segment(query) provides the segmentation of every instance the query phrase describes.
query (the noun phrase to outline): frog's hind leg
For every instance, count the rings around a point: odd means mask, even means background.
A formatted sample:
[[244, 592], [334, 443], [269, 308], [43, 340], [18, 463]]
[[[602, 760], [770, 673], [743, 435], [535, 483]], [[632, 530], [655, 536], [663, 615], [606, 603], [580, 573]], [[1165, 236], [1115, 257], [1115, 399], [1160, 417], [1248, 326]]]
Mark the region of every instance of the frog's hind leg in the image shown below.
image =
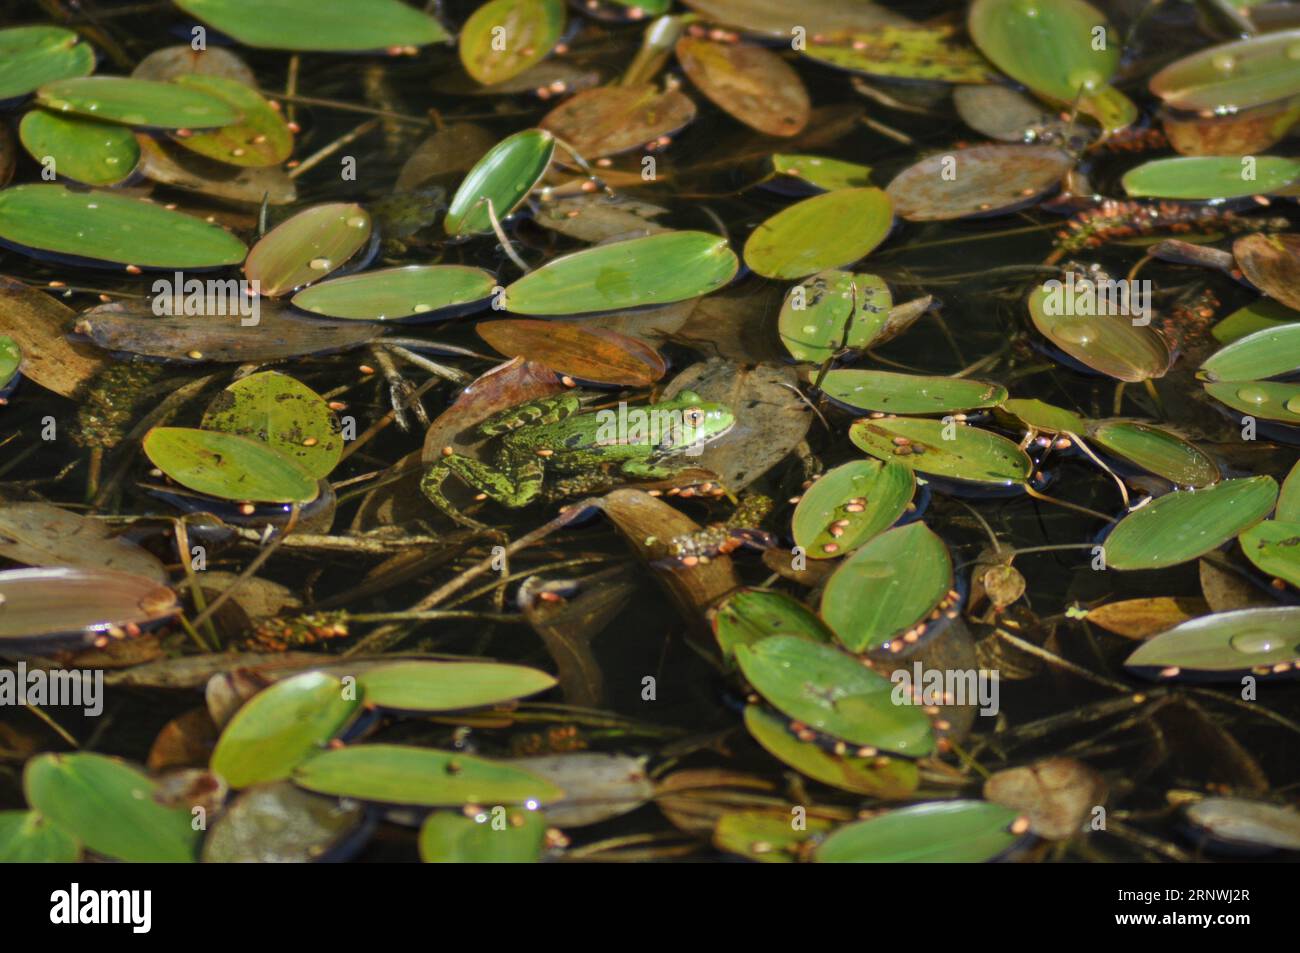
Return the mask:
[[465, 525], [481, 529], [484, 525], [472, 520], [454, 507], [443, 492], [442, 485], [448, 475], [454, 474], [470, 487], [483, 493], [498, 503], [511, 508], [523, 507], [535, 500], [541, 493], [544, 477], [544, 466], [540, 459], [531, 457], [515, 462], [510, 474], [463, 455], [454, 454], [443, 458], [433, 464], [422, 479], [421, 490], [430, 501], [451, 518]]
[[493, 436], [508, 433], [526, 426], [551, 424], [563, 420], [577, 412], [581, 406], [579, 395], [571, 390], [554, 396], [540, 399], [507, 409], [489, 417], [479, 425], [478, 431], [485, 436]]

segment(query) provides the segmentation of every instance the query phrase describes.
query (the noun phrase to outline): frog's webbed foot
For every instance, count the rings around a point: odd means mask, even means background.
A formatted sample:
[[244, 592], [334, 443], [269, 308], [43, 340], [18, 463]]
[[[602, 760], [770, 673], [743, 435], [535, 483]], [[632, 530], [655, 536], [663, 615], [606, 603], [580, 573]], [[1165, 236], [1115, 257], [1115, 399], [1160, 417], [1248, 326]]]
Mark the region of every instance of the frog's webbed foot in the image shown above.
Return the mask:
[[705, 562], [717, 555], [726, 555], [743, 546], [759, 549], [773, 548], [778, 543], [773, 535], [761, 529], [760, 525], [773, 508], [773, 500], [760, 494], [748, 493], [741, 500], [735, 511], [727, 521], [654, 543], [651, 548], [653, 562], [662, 565], [681, 565], [690, 566]]
[[512, 508], [523, 507], [537, 499], [541, 492], [545, 469], [540, 459], [525, 459], [517, 463], [512, 475], [463, 455], [453, 454], [441, 458], [430, 467], [421, 481], [421, 490], [430, 501], [452, 519], [464, 525], [479, 528], [487, 528], [461, 513], [445, 496], [441, 486], [449, 474], [454, 474], [466, 484], [500, 504]]
[[523, 427], [550, 424], [561, 421], [579, 411], [581, 404], [578, 394], [571, 390], [556, 395], [506, 409], [485, 419], [476, 429], [485, 436], [494, 436], [508, 433]]

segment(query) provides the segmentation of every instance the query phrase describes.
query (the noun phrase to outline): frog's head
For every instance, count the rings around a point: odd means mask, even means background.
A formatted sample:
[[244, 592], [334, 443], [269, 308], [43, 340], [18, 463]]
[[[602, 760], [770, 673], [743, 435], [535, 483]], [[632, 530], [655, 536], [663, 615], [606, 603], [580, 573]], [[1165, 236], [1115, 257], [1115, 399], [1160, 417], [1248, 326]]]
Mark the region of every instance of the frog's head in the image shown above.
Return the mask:
[[680, 453], [696, 451], [731, 430], [735, 423], [735, 416], [728, 407], [720, 403], [706, 401], [693, 391], [685, 390], [672, 399], [657, 405], [656, 409], [670, 414], [671, 426], [662, 429], [658, 449], [660, 453]]

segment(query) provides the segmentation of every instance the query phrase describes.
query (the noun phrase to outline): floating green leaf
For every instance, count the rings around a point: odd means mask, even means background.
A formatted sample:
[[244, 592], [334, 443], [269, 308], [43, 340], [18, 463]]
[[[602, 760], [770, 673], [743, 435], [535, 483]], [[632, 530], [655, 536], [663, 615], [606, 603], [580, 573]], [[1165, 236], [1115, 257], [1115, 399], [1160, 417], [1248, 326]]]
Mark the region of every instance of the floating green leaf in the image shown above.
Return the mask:
[[1292, 672], [1300, 658], [1300, 606], [1251, 608], [1205, 615], [1181, 624], [1144, 642], [1126, 659], [1125, 666], [1135, 669], [1159, 669], [1164, 677], [1172, 677], [1184, 671], [1209, 675], [1223, 674], [1228, 681], [1236, 681], [1241, 673], [1250, 672], [1261, 674]]
[[744, 261], [755, 272], [768, 278], [797, 279], [829, 269], [854, 263], [868, 254], [884, 240], [893, 225], [893, 212], [889, 197], [879, 188], [853, 188], [836, 190], [811, 197], [788, 207], [764, 221], [751, 233], [744, 247]]
[[203, 91], [176, 84], [109, 76], [95, 76], [61, 80], [41, 86], [36, 93], [37, 102], [51, 110], [131, 126], [167, 129], [194, 129], [226, 126], [241, 121], [241, 112], [224, 100]]
[[811, 37], [802, 52], [808, 57], [838, 68], [889, 79], [978, 84], [994, 82], [997, 75], [979, 52], [955, 39], [957, 29], [951, 25], [898, 27], [886, 26], [867, 32], [847, 32]]
[[836, 755], [826, 751], [814, 743], [801, 741], [792, 734], [788, 722], [759, 705], [746, 706], [744, 717], [746, 728], [754, 739], [772, 756], [812, 779], [846, 791], [881, 798], [895, 799], [908, 797], [919, 785], [919, 770], [914, 762], [905, 758], [861, 757], [854, 754]]
[[496, 285], [496, 277], [481, 269], [457, 265], [411, 265], [402, 267], [366, 272], [320, 283], [297, 293], [292, 300], [295, 306], [304, 310], [332, 317], [365, 320], [395, 320], [423, 315], [433, 316], [440, 311], [487, 299]]
[[1193, 444], [1166, 430], [1136, 421], [1112, 420], [1095, 423], [1088, 432], [1089, 439], [1106, 451], [1183, 487], [1204, 487], [1218, 481], [1221, 475], [1218, 467], [1212, 458]]
[[806, 279], [787, 294], [778, 319], [779, 330], [783, 344], [796, 360], [822, 363], [843, 348], [865, 349], [871, 345], [888, 321], [892, 297], [883, 279], [871, 274], [858, 274], [837, 270], [828, 270]]
[[41, 252], [146, 268], [211, 268], [241, 262], [247, 250], [239, 239], [216, 225], [142, 200], [102, 191], [75, 192], [57, 184], [32, 184], [0, 190], [0, 241]]
[[956, 800], [914, 805], [839, 828], [819, 846], [814, 855], [816, 861], [826, 863], [981, 863], [995, 860], [1015, 846], [1024, 834], [1012, 828], [1020, 817], [1016, 811], [984, 801]]
[[844, 646], [854, 653], [885, 649], [897, 638], [903, 644], [905, 634], [924, 621], [946, 597], [953, 585], [953, 567], [945, 544], [923, 522], [917, 522], [885, 531], [867, 542], [839, 565], [823, 591], [819, 612]]
[[518, 808], [506, 808], [500, 805], [481, 809], [473, 816], [443, 811], [431, 813], [420, 828], [418, 845], [421, 860], [426, 863], [532, 863], [539, 860], [546, 834], [546, 820], [541, 811]]
[[324, 399], [295, 378], [273, 371], [266, 371], [240, 379], [215, 398], [205, 413], [202, 422], [203, 429], [235, 434], [261, 441], [295, 462], [309, 477], [323, 479], [334, 469], [342, 455], [343, 445], [339, 421]]
[[74, 31], [52, 26], [26, 26], [0, 30], [0, 102], [24, 96], [46, 83], [90, 74], [94, 70], [95, 54], [93, 47], [81, 41]]
[[1279, 519], [1261, 521], [1240, 535], [1239, 541], [1244, 555], [1262, 572], [1268, 576], [1281, 579], [1292, 586], [1300, 587], [1300, 522], [1286, 522]]
[[1155, 74], [1150, 81], [1150, 90], [1175, 109], [1199, 113], [1228, 114], [1291, 97], [1300, 92], [1300, 70], [1296, 69], [1296, 44], [1300, 42], [1300, 29], [1268, 33], [1203, 49], [1176, 61]]
[[195, 73], [178, 77], [175, 82], [184, 87], [198, 90], [224, 101], [241, 114], [242, 121], [211, 131], [176, 137], [178, 144], [191, 151], [225, 164], [246, 167], [275, 166], [289, 158], [293, 149], [293, 134], [281, 113], [255, 90], [235, 80], [223, 77]]
[[471, 662], [400, 661], [368, 669], [359, 677], [367, 704], [399, 711], [426, 712], [454, 711], [493, 705], [546, 691], [556, 684], [556, 680], [547, 673], [529, 667], [497, 663]]
[[301, 765], [294, 773], [293, 782], [310, 791], [386, 804], [434, 807], [459, 807], [467, 804], [510, 805], [557, 800], [564, 794], [559, 788], [503, 761], [491, 761], [462, 753], [388, 744], [369, 744], [326, 751]]
[[248, 46], [271, 49], [332, 52], [354, 52], [427, 45], [448, 39], [448, 34], [438, 21], [398, 0], [263, 0], [251, 6], [246, 0], [174, 0], [182, 10]]
[[22, 783], [29, 807], [95, 852], [114, 860], [149, 863], [193, 863], [203, 831], [192, 826], [192, 815], [189, 806], [168, 807], [159, 802], [157, 784], [144, 773], [120, 760], [90, 753], [42, 754], [27, 761]]
[[714, 844], [721, 850], [764, 863], [790, 863], [800, 859], [810, 839], [826, 835], [834, 825], [831, 821], [815, 817], [809, 818], [797, 830], [783, 810], [768, 811], [751, 810], [747, 811], [729, 811], [719, 818], [714, 829]]
[[542, 178], [550, 164], [557, 143], [552, 133], [539, 129], [527, 129], [509, 136], [491, 148], [473, 167], [462, 182], [451, 202], [444, 220], [444, 228], [450, 236], [464, 236], [492, 232], [491, 214], [501, 221], [516, 210]]
[[307, 503], [318, 495], [318, 483], [296, 461], [262, 441], [221, 431], [174, 427], [154, 427], [145, 436], [141, 445], [153, 464], [178, 483], [194, 491], [222, 499], [268, 503]]
[[792, 532], [795, 542], [810, 558], [821, 559], [846, 554], [890, 527], [907, 511], [915, 490], [915, 480], [911, 469], [894, 461], [859, 460], [848, 462], [823, 474], [803, 493], [792, 518]]
[[1129, 513], [1117, 524], [1103, 543], [1107, 567], [1121, 570], [1156, 569], [1176, 565], [1204, 555], [1263, 519], [1273, 508], [1278, 492], [1277, 483], [1268, 475], [1228, 480], [1203, 489], [1169, 493]]
[[16, 811], [0, 811], [0, 863], [74, 863], [80, 858], [81, 849], [77, 839], [34, 811]]
[[366, 244], [371, 235], [371, 217], [361, 206], [351, 203], [329, 203], [311, 207], [286, 220], [261, 238], [249, 252], [244, 265], [244, 272], [250, 280], [259, 282], [258, 293], [270, 297], [279, 296], [321, 279], [344, 264]]
[[1300, 161], [1273, 156], [1183, 156], [1149, 161], [1128, 171], [1123, 177], [1122, 184], [1128, 194], [1137, 197], [1194, 200], [1223, 199], [1274, 193], [1300, 178]]
[[514, 282], [505, 289], [506, 305], [511, 312], [534, 315], [555, 315], [615, 310], [674, 302], [707, 294], [727, 284], [738, 270], [738, 261], [724, 238], [698, 231], [671, 231], [599, 246], [561, 256]]
[[488, 85], [505, 82], [540, 62], [551, 52], [563, 33], [565, 24], [565, 8], [562, 0], [489, 0], [474, 11], [462, 28], [459, 38], [459, 56], [466, 70], [478, 83]]
[[19, 127], [20, 139], [31, 156], [61, 176], [90, 186], [111, 186], [121, 182], [131, 175], [139, 161], [140, 151], [133, 131], [121, 126], [35, 108], [25, 115]]
[[[1103, 15], [1083, 0], [1053, 0], [1049, 4], [1037, 0], [976, 0], [970, 10], [968, 25], [972, 38], [982, 53], [1003, 72], [1036, 93], [1058, 102], [1071, 103], [1081, 94], [1095, 94], [1104, 88], [1118, 67], [1122, 46], [1120, 38], [1108, 25]], [[1097, 28], [1104, 30], [1103, 42], [1097, 42]]]
[[1276, 506], [1275, 519], [1286, 522], [1300, 523], [1300, 462], [1296, 462], [1282, 484]]
[[734, 654], [746, 679], [762, 697], [784, 714], [826, 734], [849, 743], [919, 758], [933, 751], [934, 741], [929, 719], [921, 706], [893, 700], [896, 693], [890, 680], [866, 667], [857, 659], [836, 648], [798, 637], [777, 635], [751, 645], [737, 644]]
[[1300, 313], [1268, 298], [1260, 298], [1238, 309], [1216, 323], [1211, 332], [1215, 340], [1222, 345], [1227, 345], [1258, 331], [1275, 328], [1292, 323], [1300, 323]]
[[348, 689], [339, 678], [320, 672], [305, 672], [275, 683], [258, 693], [238, 710], [222, 732], [212, 756], [210, 770], [236, 789], [288, 778], [295, 768], [339, 734], [355, 716], [362, 703], [355, 689]]
[[1099, 373], [1130, 382], [1162, 377], [1168, 370], [1171, 360], [1170, 349], [1164, 338], [1148, 324], [1138, 324], [1129, 316], [1136, 314], [1140, 303], [1127, 297], [1128, 284], [1107, 285], [1071, 275], [1064, 281], [1054, 279], [1040, 286], [1030, 295], [1028, 306], [1035, 327], [1057, 347], [1076, 360]]
[[1007, 399], [1007, 390], [999, 385], [968, 378], [936, 377], [873, 370], [837, 369], [828, 372], [821, 380], [821, 390], [828, 396], [854, 409], [899, 414], [934, 414], [996, 406]]
[[22, 355], [19, 345], [11, 337], [0, 335], [0, 389], [5, 388], [17, 373], [22, 362]]
[[999, 435], [960, 423], [920, 418], [893, 417], [889, 418], [858, 420], [850, 428], [850, 438], [857, 447], [882, 460], [895, 460], [921, 473], [978, 483], [1005, 485], [1024, 483], [1032, 473], [1033, 463], [1017, 444]]
[[1087, 421], [1082, 417], [1066, 409], [1055, 406], [1039, 400], [1014, 398], [1003, 401], [1001, 408], [1016, 417], [1025, 427], [1047, 433], [1066, 433], [1083, 434], [1087, 428]]
[[871, 169], [865, 165], [817, 155], [799, 154], [776, 154], [771, 157], [773, 169], [776, 174], [799, 179], [822, 191], [828, 191], [869, 186]]
[[772, 635], [792, 635], [823, 643], [829, 643], [834, 636], [818, 616], [803, 603], [783, 593], [764, 590], [743, 590], [729, 596], [713, 613], [712, 622], [716, 640], [724, 656], [731, 657], [737, 644], [752, 645]]
[[1208, 395], [1246, 416], [1300, 426], [1300, 383], [1268, 381], [1232, 382], [1206, 383], [1205, 390]]
[[1261, 330], [1235, 341], [1216, 352], [1202, 364], [1199, 376], [1204, 380], [1215, 382], [1238, 382], [1259, 380], [1295, 372], [1300, 366], [1300, 322]]

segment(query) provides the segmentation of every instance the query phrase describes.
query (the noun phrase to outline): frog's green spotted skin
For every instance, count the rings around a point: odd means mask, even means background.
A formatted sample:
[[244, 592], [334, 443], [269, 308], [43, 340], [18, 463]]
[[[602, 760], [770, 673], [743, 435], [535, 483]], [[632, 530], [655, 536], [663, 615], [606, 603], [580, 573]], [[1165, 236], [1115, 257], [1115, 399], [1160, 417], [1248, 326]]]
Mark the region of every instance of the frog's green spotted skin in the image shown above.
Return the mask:
[[[435, 506], [460, 523], [476, 527], [481, 525], [460, 513], [443, 494], [443, 482], [452, 474], [498, 503], [511, 508], [523, 507], [541, 497], [547, 472], [570, 477], [565, 483], [577, 487], [588, 474], [613, 471], [629, 481], [666, 479], [689, 464], [665, 459], [719, 438], [734, 426], [734, 414], [722, 404], [707, 402], [691, 391], [683, 391], [671, 400], [643, 407], [627, 408], [625, 417], [614, 408], [582, 413], [579, 395], [569, 392], [510, 408], [485, 420], [478, 429], [481, 434], [501, 437], [494, 464], [487, 464], [460, 454], [448, 454], [430, 466], [421, 483], [422, 491]], [[637, 425], [636, 421], [656, 421], [656, 426]]]

